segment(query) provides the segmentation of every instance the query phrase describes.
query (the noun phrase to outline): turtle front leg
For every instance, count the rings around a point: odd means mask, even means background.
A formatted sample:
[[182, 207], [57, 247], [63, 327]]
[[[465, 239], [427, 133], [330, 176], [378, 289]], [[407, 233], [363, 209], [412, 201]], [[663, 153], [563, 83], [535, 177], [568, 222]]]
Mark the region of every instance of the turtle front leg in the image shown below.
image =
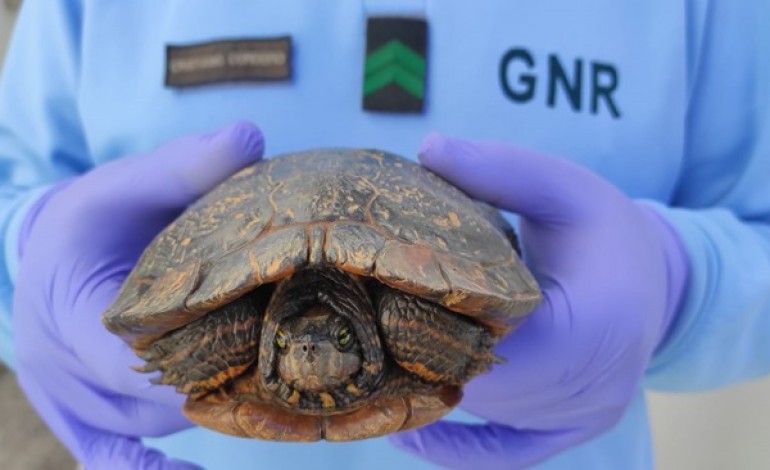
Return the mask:
[[395, 361], [403, 368], [428, 382], [460, 385], [477, 375], [488, 371], [492, 363], [498, 363], [502, 361], [491, 351], [497, 340], [489, 331], [472, 320], [429, 301], [384, 286], [377, 296], [377, 306], [379, 323], [386, 347]]
[[264, 308], [264, 301], [256, 294], [252, 292], [222, 307], [213, 311], [183, 327], [169, 333], [154, 343], [146, 350], [138, 353], [140, 357], [146, 361], [145, 365], [136, 369], [141, 372], [161, 371], [161, 376], [152, 381], [157, 384], [174, 385], [178, 392], [188, 394], [193, 398], [198, 398], [209, 392], [217, 389], [229, 381], [238, 377], [257, 360], [257, 352]]

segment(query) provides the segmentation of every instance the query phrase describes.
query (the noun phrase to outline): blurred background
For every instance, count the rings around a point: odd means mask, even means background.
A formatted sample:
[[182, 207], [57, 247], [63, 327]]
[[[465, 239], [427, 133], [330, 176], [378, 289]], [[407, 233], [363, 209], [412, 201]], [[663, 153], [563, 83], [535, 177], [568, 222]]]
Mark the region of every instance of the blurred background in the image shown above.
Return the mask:
[[[649, 394], [657, 467], [661, 470], [761, 470], [770, 469], [770, 378], [714, 392], [691, 394]], [[0, 470], [43, 470], [74, 469], [76, 465], [37, 418], [18, 389], [13, 375], [0, 366]], [[19, 0], [2, 0], [0, 7], [0, 65], [13, 25], [13, 21]]]

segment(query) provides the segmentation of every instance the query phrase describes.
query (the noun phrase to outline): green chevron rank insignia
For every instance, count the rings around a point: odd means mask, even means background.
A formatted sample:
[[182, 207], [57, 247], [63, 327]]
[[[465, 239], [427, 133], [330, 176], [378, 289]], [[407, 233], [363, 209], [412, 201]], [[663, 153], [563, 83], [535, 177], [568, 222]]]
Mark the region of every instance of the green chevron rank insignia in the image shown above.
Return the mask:
[[423, 111], [426, 80], [427, 23], [424, 19], [397, 17], [369, 17], [367, 24], [367, 42], [363, 89], [363, 109], [370, 111], [405, 113], [419, 113]]

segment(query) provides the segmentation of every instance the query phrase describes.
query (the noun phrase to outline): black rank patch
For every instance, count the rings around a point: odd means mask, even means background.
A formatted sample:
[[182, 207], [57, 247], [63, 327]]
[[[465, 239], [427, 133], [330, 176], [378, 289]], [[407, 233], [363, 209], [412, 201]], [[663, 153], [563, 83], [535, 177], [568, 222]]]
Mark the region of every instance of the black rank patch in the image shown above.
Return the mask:
[[427, 23], [424, 19], [399, 17], [369, 17], [367, 23], [367, 36], [363, 91], [363, 109], [370, 111], [405, 113], [418, 113], [423, 112], [426, 82]]

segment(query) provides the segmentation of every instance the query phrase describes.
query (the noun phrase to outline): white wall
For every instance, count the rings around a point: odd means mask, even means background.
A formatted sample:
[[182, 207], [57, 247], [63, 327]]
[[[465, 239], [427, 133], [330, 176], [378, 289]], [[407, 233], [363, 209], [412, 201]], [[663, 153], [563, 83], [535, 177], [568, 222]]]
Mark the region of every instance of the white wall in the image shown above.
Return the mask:
[[718, 391], [694, 394], [669, 394], [649, 393], [657, 466], [662, 470], [770, 470], [770, 378], [765, 380], [742, 384]]
[[[650, 394], [651, 415], [658, 468], [662, 470], [761, 470], [770, 469], [770, 379], [738, 386], [716, 392], [674, 395], [664, 394]], [[13, 16], [4, 5], [0, 5], [0, 61], [11, 29]], [[12, 0], [6, 0], [5, 4], [16, 3]]]

